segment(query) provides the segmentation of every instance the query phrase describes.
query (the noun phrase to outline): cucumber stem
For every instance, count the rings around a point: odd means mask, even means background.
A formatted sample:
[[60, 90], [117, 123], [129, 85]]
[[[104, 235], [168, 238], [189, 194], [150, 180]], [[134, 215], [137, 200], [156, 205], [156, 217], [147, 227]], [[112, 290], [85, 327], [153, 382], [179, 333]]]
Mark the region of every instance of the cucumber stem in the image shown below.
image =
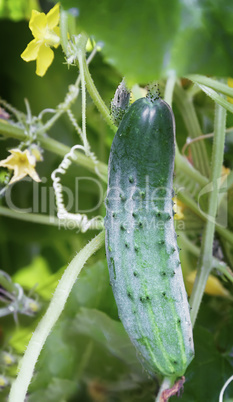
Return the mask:
[[222, 93], [222, 94], [233, 98], [233, 88], [230, 87], [226, 84], [220, 81], [215, 80], [217, 79], [212, 79], [208, 77], [196, 74], [190, 74], [192, 75], [187, 75], [186, 78], [194, 82], [194, 83], [206, 86], [218, 92]]
[[212, 268], [213, 258], [212, 252], [215, 228], [216, 223], [215, 221], [218, 204], [218, 194], [219, 190], [218, 185], [218, 180], [221, 176], [224, 152], [226, 116], [226, 110], [218, 104], [216, 104], [215, 109], [214, 136], [212, 155], [211, 170], [210, 181], [213, 185], [213, 188], [209, 196], [208, 209], [207, 213], [208, 217], [204, 230], [201, 247], [201, 252], [197, 269], [197, 274], [190, 300], [192, 325], [194, 325], [197, 317], [198, 312], [204, 292], [207, 280], [210, 272]]
[[83, 248], [73, 259], [65, 271], [55, 291], [49, 306], [45, 314], [41, 320], [32, 336], [25, 353], [21, 361], [18, 375], [11, 388], [9, 396], [9, 402], [24, 402], [29, 384], [32, 378], [34, 369], [38, 358], [46, 340], [64, 308], [69, 295], [74, 284], [81, 270], [88, 259], [92, 255], [103, 246], [106, 232], [102, 231]]
[[[85, 57], [82, 57], [82, 61], [81, 59], [79, 60], [82, 64], [82, 68], [84, 73], [85, 81], [88, 92], [97, 108], [102, 115], [105, 120], [110, 127], [115, 133], [117, 131], [117, 127], [114, 125], [110, 115], [110, 113], [107, 107], [101, 97], [95, 85], [88, 68], [87, 62]], [[83, 38], [87, 38], [86, 34], [82, 33]]]
[[168, 78], [166, 83], [164, 95], [164, 99], [166, 103], [168, 103], [169, 106], [172, 107], [173, 94], [176, 82], [176, 76], [175, 74], [171, 74]]
[[[219, 271], [232, 282], [233, 282], [233, 274], [229, 267], [222, 261], [214, 257], [213, 258], [212, 265], [212, 269], [216, 269]], [[197, 257], [199, 257], [200, 253], [200, 248], [192, 243], [184, 233], [180, 232], [179, 234], [180, 238], [180, 241], [183, 247]]]
[[156, 397], [155, 402], [160, 402], [162, 401], [161, 397], [164, 390], [168, 389], [174, 384], [175, 378], [176, 377], [164, 377], [163, 381], [160, 387], [159, 392]]
[[[189, 137], [193, 138], [201, 136], [203, 134], [202, 132], [193, 103], [193, 101], [188, 94], [181, 86], [177, 84], [174, 91], [174, 98], [182, 117], [188, 132]], [[206, 150], [204, 142], [200, 142], [192, 145], [192, 153], [193, 163], [197, 170], [199, 170], [204, 176], [209, 177], [209, 170], [210, 172], [209, 165], [208, 156]]]

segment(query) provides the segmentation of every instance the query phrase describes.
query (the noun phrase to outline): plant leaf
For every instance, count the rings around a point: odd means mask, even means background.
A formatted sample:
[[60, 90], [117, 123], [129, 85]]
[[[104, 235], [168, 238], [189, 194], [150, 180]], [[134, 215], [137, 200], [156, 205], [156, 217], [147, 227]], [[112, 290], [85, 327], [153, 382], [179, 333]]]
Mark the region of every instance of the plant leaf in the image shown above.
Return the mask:
[[104, 44], [103, 53], [107, 61], [119, 70], [126, 78], [130, 84], [137, 82], [144, 83], [167, 76], [173, 71], [178, 76], [195, 73], [210, 75], [230, 76], [232, 72], [233, 34], [232, 28], [233, 24], [233, 19], [230, 0], [209, 0], [190, 2], [183, 0], [172, 0], [157, 1], [146, 0], [142, 3], [131, 0], [119, 0], [115, 3], [110, 0], [88, 0], [61, 0], [62, 5], [66, 8], [76, 9], [76, 15], [78, 12], [78, 27], [94, 37], [96, 41], [100, 41]]

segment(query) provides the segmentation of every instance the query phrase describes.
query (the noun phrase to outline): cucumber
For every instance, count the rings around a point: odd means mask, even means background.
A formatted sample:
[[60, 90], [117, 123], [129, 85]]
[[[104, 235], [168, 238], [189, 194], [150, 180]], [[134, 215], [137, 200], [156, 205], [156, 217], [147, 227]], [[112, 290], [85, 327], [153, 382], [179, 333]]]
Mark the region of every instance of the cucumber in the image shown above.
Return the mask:
[[110, 279], [120, 318], [132, 342], [136, 347], [139, 359], [151, 374], [160, 373], [165, 376], [182, 376], [194, 355], [193, 340], [188, 301], [183, 281], [176, 236], [174, 228], [172, 203], [175, 144], [175, 130], [174, 117], [170, 106], [158, 96], [150, 96], [139, 99], [130, 106], [123, 117], [113, 141], [110, 153], [109, 164], [108, 190], [105, 202], [106, 206], [105, 226], [106, 230], [106, 253], [110, 275]]

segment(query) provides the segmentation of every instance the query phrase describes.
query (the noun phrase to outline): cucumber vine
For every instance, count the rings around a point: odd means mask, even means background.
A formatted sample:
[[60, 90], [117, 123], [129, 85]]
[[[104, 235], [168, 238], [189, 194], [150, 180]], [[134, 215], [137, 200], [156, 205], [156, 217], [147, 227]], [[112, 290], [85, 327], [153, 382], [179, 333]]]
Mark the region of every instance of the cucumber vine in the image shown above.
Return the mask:
[[[105, 185], [108, 180], [108, 168], [104, 162], [99, 161], [91, 149], [86, 128], [86, 90], [99, 112], [114, 134], [117, 130], [108, 108], [101, 97], [90, 74], [88, 66], [97, 52], [97, 44], [94, 48], [88, 59], [86, 59], [86, 44], [89, 37], [84, 33], [75, 34], [73, 18], [62, 9], [60, 22], [61, 36], [61, 43], [67, 64], [75, 64], [79, 69], [79, 74], [74, 84], [69, 86], [65, 99], [54, 109], [45, 109], [37, 116], [32, 116], [28, 105], [26, 115], [18, 111], [0, 99], [0, 105], [13, 114], [17, 120], [17, 123], [0, 120], [0, 133], [3, 138], [12, 138], [18, 140], [22, 146], [32, 143], [39, 144], [41, 148], [51, 152], [63, 158], [58, 168], [52, 173], [52, 177], [58, 210], [57, 217], [47, 216], [31, 213], [21, 214], [0, 205], [0, 214], [12, 218], [49, 225], [59, 225], [61, 221], [73, 221], [82, 232], [92, 229], [97, 229], [102, 231], [77, 254], [68, 266], [57, 287], [47, 311], [33, 334], [21, 363], [19, 374], [10, 391], [9, 402], [23, 402], [29, 385], [32, 378], [34, 369], [42, 348], [48, 336], [59, 317], [64, 307], [73, 285], [86, 261], [100, 248], [104, 245], [103, 216], [96, 216], [89, 220], [86, 215], [76, 214], [69, 214], [64, 207], [61, 179], [57, 174], [65, 174], [71, 163], [87, 168], [90, 172], [95, 173]], [[189, 146], [192, 150], [192, 163], [181, 153], [176, 142], [175, 164], [176, 184], [184, 187], [183, 191], [178, 192], [177, 197], [189, 209], [202, 220], [204, 227], [200, 249], [187, 237], [181, 233], [180, 242], [194, 255], [198, 257], [197, 274], [190, 300], [191, 310], [191, 321], [194, 326], [203, 296], [206, 283], [211, 271], [216, 268], [233, 284], [233, 276], [227, 265], [213, 256], [214, 231], [233, 246], [233, 235], [230, 230], [216, 222], [218, 196], [222, 186], [218, 181], [221, 176], [223, 161], [226, 130], [226, 111], [233, 113], [233, 106], [225, 97], [233, 97], [233, 90], [225, 82], [199, 75], [189, 75], [185, 78], [194, 83], [188, 89], [184, 89], [179, 78], [172, 73], [167, 81], [163, 80], [159, 82], [165, 101], [171, 106], [175, 104], [187, 129], [189, 137], [198, 139]], [[193, 102], [193, 97], [198, 91], [202, 91], [215, 102], [215, 113], [213, 141], [211, 163], [209, 161], [200, 125]], [[82, 143], [71, 148], [56, 140], [51, 138], [46, 134], [63, 114], [67, 114]], [[212, 189], [205, 205], [205, 212], [200, 210], [197, 197], [198, 192], [211, 183]], [[82, 101], [82, 127], [79, 127], [71, 107], [81, 92]], [[163, 391], [174, 384], [176, 378], [169, 378], [165, 377], [156, 400], [159, 401]], [[233, 180], [233, 176], [230, 172], [228, 185], [228, 189]], [[52, 114], [52, 117], [43, 122], [46, 114]]]

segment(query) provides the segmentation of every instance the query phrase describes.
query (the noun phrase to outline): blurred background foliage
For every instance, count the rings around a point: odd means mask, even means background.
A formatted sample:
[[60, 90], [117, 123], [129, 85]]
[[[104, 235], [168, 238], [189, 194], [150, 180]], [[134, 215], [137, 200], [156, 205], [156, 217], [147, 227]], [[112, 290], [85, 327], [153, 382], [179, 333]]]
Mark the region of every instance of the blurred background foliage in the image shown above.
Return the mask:
[[[156, 1], [134, 2], [130, 0], [106, 1], [61, 0], [63, 5], [79, 15], [77, 21], [80, 30], [84, 29], [98, 41], [104, 42], [103, 52], [98, 52], [90, 66], [91, 77], [108, 107], [123, 74], [132, 83], [144, 84], [153, 79], [164, 79], [172, 69], [179, 76], [191, 73], [201, 73], [218, 76], [232, 77], [233, 28], [232, 4], [231, 0], [217, 1], [210, 0], [191, 2], [184, 1], [162, 2]], [[28, 402], [58, 402], [69, 401], [120, 402], [153, 401], [161, 379], [152, 379], [147, 376], [137, 359], [136, 353], [118, 318], [117, 310], [110, 286], [105, 254], [103, 248], [88, 261], [73, 289], [62, 316], [47, 341], [38, 362], [35, 375], [29, 389]], [[7, 272], [13, 280], [23, 286], [25, 293], [38, 300], [41, 309], [34, 317], [19, 315], [19, 328], [15, 323], [12, 315], [1, 318], [0, 324], [1, 358], [2, 375], [9, 383], [16, 375], [16, 364], [46, 308], [61, 275], [68, 263], [96, 232], [78, 233], [74, 230], [33, 223], [1, 216], [0, 247], [0, 269]], [[38, 115], [44, 108], [53, 108], [64, 99], [69, 85], [75, 82], [78, 74], [77, 67], [67, 68], [61, 48], [56, 50], [54, 62], [43, 79], [35, 75], [35, 63], [25, 63], [19, 56], [32, 38], [28, 25], [28, 20], [33, 8], [47, 12], [52, 5], [48, 2], [32, 0], [0, 0], [0, 35], [1, 39], [0, 96], [17, 109], [26, 112], [24, 99], [28, 99], [33, 115]], [[205, 295], [199, 314], [194, 333], [196, 356], [187, 371], [183, 402], [215, 402], [224, 383], [233, 372], [233, 314], [231, 298]], [[50, 176], [62, 159], [51, 152], [44, 151], [44, 161], [38, 164], [38, 173], [44, 181], [35, 187], [30, 180], [20, 182], [13, 186], [11, 197], [17, 208], [31, 208], [37, 192], [37, 212], [55, 215], [55, 205]], [[107, 163], [113, 135], [88, 96], [87, 109], [87, 131], [92, 150], [102, 162]], [[214, 102], [199, 90], [194, 97], [194, 105], [203, 134], [213, 132]], [[50, 130], [49, 136], [71, 147], [79, 140], [67, 117], [62, 117]], [[93, 208], [99, 200], [99, 188], [86, 179], [80, 184], [78, 209]], [[203, 222], [187, 207], [184, 211], [185, 232], [200, 245]], [[85, 169], [76, 165], [71, 167], [63, 180], [64, 185], [74, 191], [76, 177], [96, 177]], [[179, 108], [174, 101], [178, 145], [181, 150], [185, 143], [189, 133]], [[233, 131], [229, 130], [226, 141], [224, 166], [233, 169]], [[197, 257], [182, 248], [181, 256], [184, 272], [188, 273], [195, 268]], [[18, 146], [18, 141], [11, 139], [1, 140], [0, 159], [5, 159], [8, 154], [7, 150]], [[233, 190], [230, 188], [228, 202], [229, 226], [233, 229], [233, 213], [232, 208]], [[81, 125], [81, 101], [79, 96], [72, 109], [77, 119]], [[226, 255], [219, 244], [218, 248], [232, 269], [233, 251], [229, 248]], [[5, 401], [10, 388], [0, 385], [0, 401]], [[100, 205], [94, 214], [106, 215], [102, 198]], [[212, 139], [205, 140], [208, 158], [211, 153]], [[226, 398], [233, 398], [233, 384], [226, 390]], [[233, 126], [233, 116], [228, 113], [227, 125], [229, 129]], [[11, 365], [3, 357], [5, 351], [12, 355]], [[221, 280], [222, 285], [232, 293], [232, 285]], [[183, 80], [183, 90], [187, 89], [190, 83]], [[0, 205], [7, 206], [6, 200], [2, 197]], [[101, 182], [102, 190], [106, 192], [106, 186]], [[42, 198], [47, 200], [42, 208]], [[172, 401], [179, 400], [173, 396]]]

